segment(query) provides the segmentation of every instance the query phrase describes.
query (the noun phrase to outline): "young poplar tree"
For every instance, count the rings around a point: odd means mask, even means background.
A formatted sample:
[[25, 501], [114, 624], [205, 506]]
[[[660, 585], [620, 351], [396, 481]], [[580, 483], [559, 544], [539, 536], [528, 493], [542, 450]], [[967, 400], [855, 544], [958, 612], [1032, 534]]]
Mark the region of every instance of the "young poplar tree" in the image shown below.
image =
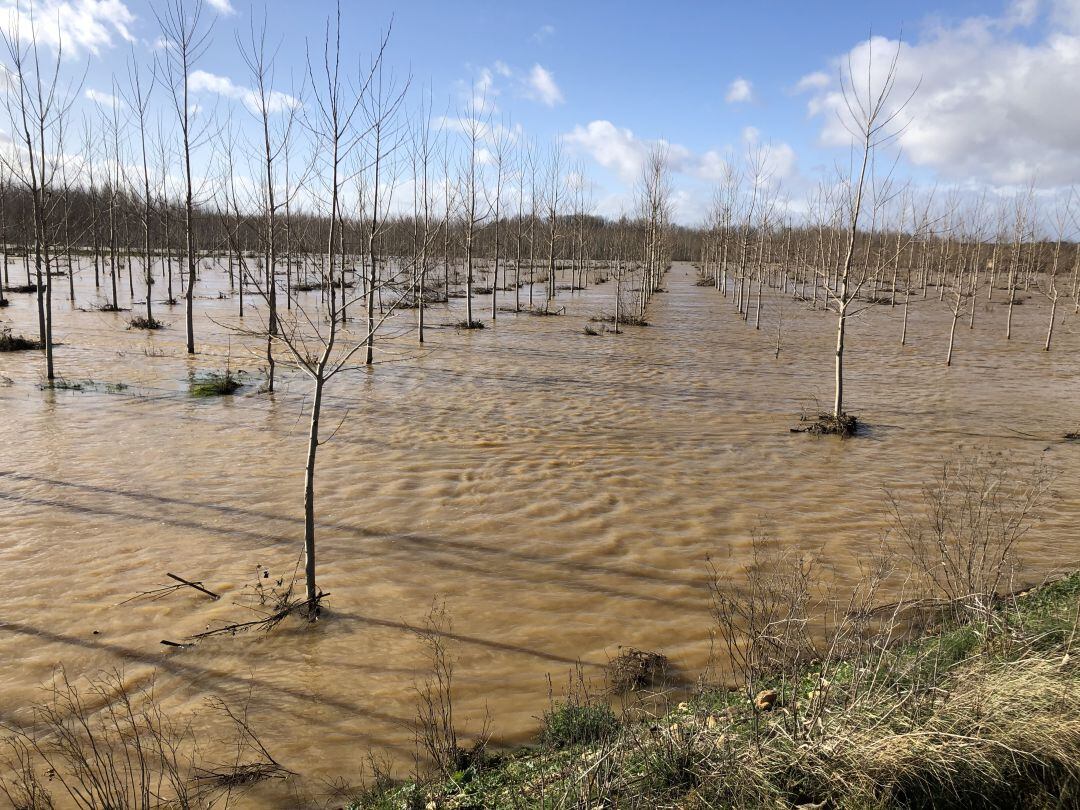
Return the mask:
[[166, 0], [161, 5], [153, 7], [164, 42], [160, 67], [158, 74], [169, 89], [180, 132], [184, 182], [184, 221], [187, 282], [185, 293], [187, 350], [189, 354], [195, 354], [194, 325], [194, 290], [197, 280], [197, 259], [194, 234], [195, 196], [192, 154], [205, 135], [205, 128], [197, 126], [190, 99], [190, 78], [196, 64], [205, 53], [210, 41], [210, 27], [204, 12], [205, 8], [203, 0]]

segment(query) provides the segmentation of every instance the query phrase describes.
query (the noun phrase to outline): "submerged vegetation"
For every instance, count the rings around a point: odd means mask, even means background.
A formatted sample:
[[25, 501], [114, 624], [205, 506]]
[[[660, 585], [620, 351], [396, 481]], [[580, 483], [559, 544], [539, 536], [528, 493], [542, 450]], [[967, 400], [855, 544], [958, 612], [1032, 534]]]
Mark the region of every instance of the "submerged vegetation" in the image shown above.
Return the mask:
[[228, 369], [220, 372], [203, 372], [192, 377], [189, 386], [191, 396], [201, 398], [232, 395], [243, 386], [239, 376]]
[[0, 331], [0, 352], [11, 352], [36, 349], [42, 348], [38, 342], [21, 335], [14, 335], [10, 328], [5, 328]]

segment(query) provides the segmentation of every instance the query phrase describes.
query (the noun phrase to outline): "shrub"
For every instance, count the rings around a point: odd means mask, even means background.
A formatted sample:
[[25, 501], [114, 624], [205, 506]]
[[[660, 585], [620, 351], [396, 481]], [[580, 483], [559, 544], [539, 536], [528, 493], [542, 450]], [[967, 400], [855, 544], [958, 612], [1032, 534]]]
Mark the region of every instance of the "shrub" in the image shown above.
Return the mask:
[[164, 323], [155, 319], [138, 316], [129, 321], [129, 328], [136, 329], [156, 330], [164, 328]]
[[227, 369], [222, 373], [210, 372], [194, 377], [190, 384], [190, 394], [195, 397], [207, 397], [233, 395], [242, 385], [238, 377]]
[[558, 748], [594, 743], [612, 737], [619, 728], [619, 721], [612, 709], [606, 703], [598, 702], [577, 703], [573, 701], [555, 703], [544, 715], [540, 739], [541, 743]]
[[21, 335], [13, 335], [10, 328], [6, 328], [0, 331], [0, 352], [9, 352], [36, 349], [40, 348], [40, 344], [36, 341]]
[[473, 320], [474, 321], [463, 320], [453, 324], [456, 329], [469, 329], [476, 330], [485, 328], [485, 324], [481, 321]]

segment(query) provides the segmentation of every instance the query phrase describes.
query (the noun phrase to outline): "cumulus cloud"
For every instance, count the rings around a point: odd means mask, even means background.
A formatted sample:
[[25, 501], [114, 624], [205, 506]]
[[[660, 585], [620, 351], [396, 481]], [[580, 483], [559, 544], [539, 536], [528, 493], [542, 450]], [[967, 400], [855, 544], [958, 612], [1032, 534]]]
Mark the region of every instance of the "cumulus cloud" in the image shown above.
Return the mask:
[[110, 109], [124, 107], [124, 102], [118, 96], [100, 91], [88, 87], [84, 92], [84, 97], [88, 100], [100, 106], [110, 108]]
[[[195, 70], [189, 78], [189, 87], [194, 92], [208, 92], [239, 100], [252, 112], [260, 112], [261, 108], [260, 96], [257, 91], [234, 83], [231, 79], [202, 70]], [[278, 91], [269, 91], [266, 101], [268, 113], [279, 113], [299, 106], [299, 100], [288, 94]]]
[[235, 9], [231, 4], [230, 0], [207, 0], [208, 4], [219, 13], [225, 15], [231, 15], [236, 13]]
[[798, 93], [823, 89], [829, 86], [832, 81], [829, 74], [822, 71], [816, 71], [802, 77], [795, 86], [794, 90]]
[[530, 89], [530, 95], [543, 104], [550, 107], [556, 106], [564, 101], [563, 94], [554, 79], [552, 73], [539, 64], [534, 64], [527, 78], [527, 85]]
[[85, 51], [97, 56], [103, 49], [113, 45], [115, 35], [129, 42], [134, 41], [130, 28], [136, 19], [123, 0], [38, 0], [33, 6], [33, 15], [29, 14], [30, 4], [16, 0], [0, 0], [0, 28], [9, 36], [18, 36], [29, 40], [32, 31], [38, 42], [53, 48], [61, 47], [66, 54], [73, 56]]
[[[1045, 188], [1080, 182], [1080, 83], [1074, 78], [1080, 74], [1080, 0], [1054, 0], [1047, 5], [1021, 0], [1010, 5], [1000, 17], [975, 17], [934, 29], [918, 41], [901, 45], [894, 104], [900, 104], [917, 85], [918, 90], [905, 111], [906, 126], [897, 139], [908, 161], [935, 170], [950, 180], [987, 182], [1004, 186], [1035, 182]], [[804, 78], [799, 84], [813, 92], [807, 106], [812, 115], [821, 117], [821, 142], [835, 146], [848, 145], [850, 137], [836, 117], [845, 108], [837, 79]], [[835, 67], [850, 67], [860, 83], [873, 59], [872, 83], [880, 84], [898, 42], [877, 36], [856, 46], [836, 60]], [[1046, 26], [1031, 28], [1042, 20]]]
[[[722, 179], [727, 168], [736, 158], [736, 149], [732, 147], [722, 150], [712, 149], [699, 154], [683, 145], [660, 139], [640, 139], [630, 129], [618, 127], [608, 120], [595, 120], [584, 126], [578, 125], [561, 139], [571, 148], [585, 153], [601, 166], [616, 173], [621, 181], [629, 185], [639, 180], [647, 155], [657, 146], [663, 146], [671, 170], [694, 179], [712, 183]], [[762, 140], [759, 132], [752, 127], [747, 127], [742, 134], [743, 143], [737, 150], [759, 150], [771, 176], [777, 180], [788, 178], [796, 171], [796, 154], [790, 145]]]
[[730, 103], [743, 103], [753, 101], [753, 92], [752, 83], [748, 80], [740, 76], [733, 80], [729, 86], [725, 96], [725, 100]]
[[624, 182], [633, 183], [639, 176], [650, 145], [635, 137], [631, 130], [617, 127], [612, 122], [605, 120], [595, 120], [584, 126], [579, 125], [563, 137], [564, 142], [586, 153], [600, 165], [617, 173]]

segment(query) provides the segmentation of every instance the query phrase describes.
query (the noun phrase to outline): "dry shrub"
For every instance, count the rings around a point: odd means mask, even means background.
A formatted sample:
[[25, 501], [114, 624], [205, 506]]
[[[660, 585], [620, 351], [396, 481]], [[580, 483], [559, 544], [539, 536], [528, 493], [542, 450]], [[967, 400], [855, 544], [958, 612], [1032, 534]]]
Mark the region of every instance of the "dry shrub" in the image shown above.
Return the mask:
[[630, 648], [621, 648], [617, 656], [608, 663], [607, 677], [610, 690], [617, 694], [623, 694], [660, 685], [666, 677], [669, 662], [666, 656], [661, 653]]
[[239, 712], [219, 701], [214, 706], [225, 714], [236, 731], [231, 761], [224, 765], [213, 764], [202, 755], [192, 719], [177, 720], [164, 711], [151, 686], [133, 689], [119, 670], [90, 680], [84, 688], [76, 687], [61, 669], [55, 678], [46, 700], [34, 708], [34, 722], [26, 728], [5, 728], [9, 736], [1, 742], [7, 755], [0, 761], [0, 794], [19, 810], [43, 810], [58, 805], [54, 792], [67, 797], [59, 804], [89, 810], [142, 810], [155, 807], [193, 808], [226, 805], [238, 789], [270, 777], [284, 777], [292, 773], [274, 761], [248, 724], [246, 708]]
[[3, 328], [0, 332], [0, 352], [9, 352], [38, 349], [40, 345], [38, 341], [27, 338], [21, 335], [14, 335], [10, 328]]
[[945, 462], [937, 479], [923, 489], [923, 507], [910, 510], [889, 496], [897, 534], [932, 595], [942, 599], [955, 613], [971, 612], [989, 622], [995, 598], [1010, 581], [1017, 564], [1015, 553], [1018, 544], [1031, 528], [1050, 496], [1051, 472], [1041, 463], [1025, 464], [1003, 455], [980, 454]]
[[483, 725], [470, 748], [461, 746], [457, 721], [454, 712], [454, 696], [453, 687], [455, 662], [446, 642], [453, 629], [453, 623], [444, 601], [435, 599], [421, 628], [413, 628], [419, 638], [429, 665], [428, 678], [416, 689], [418, 697], [415, 743], [418, 751], [427, 757], [444, 777], [451, 778], [457, 773], [481, 765], [489, 737], [489, 718], [485, 717]]

